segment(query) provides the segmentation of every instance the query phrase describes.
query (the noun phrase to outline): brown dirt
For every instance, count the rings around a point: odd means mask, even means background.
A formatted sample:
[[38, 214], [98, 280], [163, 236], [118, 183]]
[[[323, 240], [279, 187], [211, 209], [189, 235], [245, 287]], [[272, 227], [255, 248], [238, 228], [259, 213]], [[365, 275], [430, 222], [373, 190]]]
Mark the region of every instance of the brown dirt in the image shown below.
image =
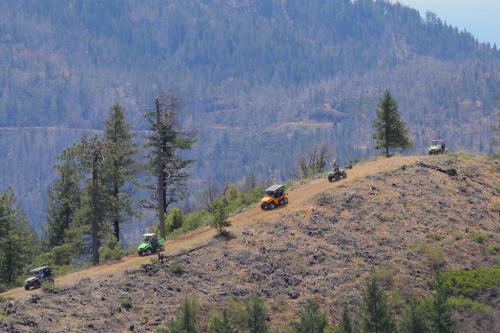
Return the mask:
[[[16, 298], [17, 314], [11, 315], [21, 333], [29, 331], [30, 323], [35, 323], [39, 331], [63, 332], [71, 330], [82, 332], [126, 331], [133, 323], [135, 332], [151, 332], [159, 325], [167, 325], [177, 311], [179, 303], [188, 295], [197, 295], [201, 308], [202, 322], [205, 323], [211, 312], [229, 299], [245, 299], [253, 290], [265, 297], [273, 326], [281, 326], [288, 322], [309, 297], [317, 298], [332, 321], [338, 320], [344, 303], [352, 307], [360, 303], [364, 281], [371, 272], [376, 272], [382, 279], [396, 307], [403, 297], [414, 290], [418, 295], [427, 295], [432, 273], [432, 265], [442, 265], [450, 269], [466, 269], [499, 264], [499, 258], [488, 251], [488, 246], [500, 242], [498, 194], [496, 188], [500, 188], [500, 162], [477, 158], [446, 157], [396, 157], [363, 163], [348, 171], [348, 179], [330, 184], [324, 177], [293, 186], [289, 192], [290, 205], [271, 211], [263, 211], [256, 205], [232, 217], [234, 239], [226, 240], [216, 237], [213, 230], [205, 228], [168, 242], [166, 250], [169, 257], [166, 263], [153, 266], [153, 271], [141, 267], [140, 263], [150, 263], [150, 259], [131, 256], [119, 262], [69, 274], [55, 281], [58, 288], [68, 287], [54, 294], [37, 291], [40, 300], [34, 305], [29, 299], [33, 293], [16, 290], [8, 292]], [[458, 315], [465, 332], [497, 331], [500, 308], [491, 313]], [[457, 169], [459, 176], [455, 177], [418, 165], [422, 160], [429, 164]], [[186, 270], [181, 276], [169, 270], [173, 263], [180, 263]], [[125, 298], [131, 298], [133, 310], [123, 310], [119, 303]], [[481, 245], [472, 239], [478, 232], [489, 236]], [[495, 297], [485, 295], [486, 303], [495, 305]]]
[[[297, 186], [289, 191], [289, 198], [290, 202], [287, 206], [281, 207], [273, 211], [262, 211], [258, 205], [253, 205], [239, 214], [235, 215], [230, 218], [232, 225], [230, 230], [234, 232], [241, 229], [241, 227], [252, 221], [260, 221], [273, 220], [292, 211], [299, 209], [303, 209], [310, 204], [310, 200], [317, 194], [324, 191], [365, 176], [394, 169], [415, 162], [422, 158], [418, 156], [394, 156], [389, 159], [382, 159], [361, 163], [348, 170], [348, 178], [342, 181], [330, 183], [323, 178]], [[76, 283], [81, 279], [94, 278], [109, 276], [149, 261], [149, 258], [141, 258], [136, 255], [130, 255], [117, 262], [105, 264], [79, 271], [73, 272], [57, 278], [55, 283], [60, 286], [64, 286]], [[206, 243], [214, 237], [216, 233], [213, 229], [206, 227], [168, 241], [165, 246], [165, 254], [176, 254], [200, 245]], [[33, 294], [33, 291], [26, 291], [22, 288], [16, 288], [0, 294], [0, 296], [11, 298], [25, 297]]]

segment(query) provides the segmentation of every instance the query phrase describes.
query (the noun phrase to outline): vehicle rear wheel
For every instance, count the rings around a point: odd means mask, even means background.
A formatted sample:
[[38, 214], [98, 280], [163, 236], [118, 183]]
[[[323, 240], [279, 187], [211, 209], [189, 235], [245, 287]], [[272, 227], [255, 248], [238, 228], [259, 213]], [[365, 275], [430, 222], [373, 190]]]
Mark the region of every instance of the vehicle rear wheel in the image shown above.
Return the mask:
[[41, 287], [41, 283], [38, 281], [36, 281], [33, 285], [34, 289], [37, 289]]
[[282, 201], [282, 204], [288, 204], [288, 198], [284, 198]]
[[270, 202], [272, 203], [269, 203], [269, 209], [273, 209], [276, 208], [276, 204], [274, 202]]
[[337, 181], [340, 179], [340, 176], [337, 174], [336, 173], [334, 177], [336, 182]]
[[343, 178], [346, 179], [347, 177], [347, 173], [344, 171], [342, 174]]

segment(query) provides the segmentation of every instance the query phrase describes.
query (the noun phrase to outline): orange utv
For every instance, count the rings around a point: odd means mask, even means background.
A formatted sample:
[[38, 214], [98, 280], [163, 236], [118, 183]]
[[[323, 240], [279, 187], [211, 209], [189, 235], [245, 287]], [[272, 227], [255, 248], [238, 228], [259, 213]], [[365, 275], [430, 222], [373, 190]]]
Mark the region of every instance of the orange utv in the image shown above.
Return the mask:
[[285, 185], [273, 185], [265, 190], [265, 194], [261, 200], [261, 209], [266, 210], [273, 209], [279, 206], [284, 205], [288, 203], [288, 193], [285, 192]]

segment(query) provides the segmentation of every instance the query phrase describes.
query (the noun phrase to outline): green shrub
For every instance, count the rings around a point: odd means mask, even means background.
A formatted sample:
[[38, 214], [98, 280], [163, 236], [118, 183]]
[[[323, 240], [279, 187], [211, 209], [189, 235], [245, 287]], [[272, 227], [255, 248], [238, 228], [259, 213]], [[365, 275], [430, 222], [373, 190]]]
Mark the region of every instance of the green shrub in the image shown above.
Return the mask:
[[443, 239], [444, 238], [440, 235], [436, 233], [431, 232], [427, 234], [426, 233], [426, 238], [434, 241], [439, 241]]
[[482, 244], [488, 237], [488, 235], [480, 233], [473, 235], [472, 238], [473, 241], [479, 244]]
[[155, 330], [155, 333], [168, 333], [168, 329], [166, 327], [162, 326], [159, 327], [158, 326]]
[[489, 251], [492, 255], [496, 255], [496, 254], [500, 253], [500, 244], [492, 244], [488, 249]]
[[0, 308], [0, 322], [7, 322], [11, 320], [13, 319], [9, 317], [9, 315], [2, 310]]
[[106, 262], [120, 260], [126, 253], [125, 251], [114, 236], [115, 235], [108, 235], [105, 240], [103, 245], [99, 249], [99, 256], [101, 262]]
[[210, 225], [214, 218], [212, 214], [207, 211], [199, 211], [188, 215], [184, 217], [184, 219], [182, 227], [175, 230], [169, 233], [168, 238], [172, 238], [183, 234], [197, 229], [203, 226]]
[[495, 288], [500, 285], [500, 266], [496, 266], [492, 267], [483, 267], [476, 269], [467, 271], [463, 270], [454, 270], [443, 272], [443, 276], [445, 285], [452, 295], [459, 296], [467, 296], [472, 297], [479, 291], [491, 289]]
[[430, 265], [433, 269], [434, 271], [438, 271], [444, 266], [445, 262], [444, 256], [442, 250], [439, 248], [434, 247], [427, 244], [421, 244], [418, 249], [419, 252], [423, 254], [428, 258]]
[[41, 289], [44, 291], [52, 291], [56, 289], [56, 287], [54, 281], [49, 280], [45, 280], [41, 285]]
[[184, 223], [184, 215], [183, 215], [181, 210], [177, 208], [173, 208], [165, 218], [166, 222], [166, 228], [169, 233], [174, 231], [175, 230], [182, 228]]
[[121, 301], [121, 307], [127, 310], [131, 309], [133, 305], [133, 303], [131, 299], [129, 298], [123, 298]]
[[471, 311], [485, 313], [493, 312], [493, 308], [487, 305], [471, 299], [470, 298], [466, 298], [462, 296], [453, 296], [448, 298], [448, 302], [451, 307], [458, 311], [464, 312], [467, 311]]
[[170, 265], [169, 269], [171, 273], [178, 275], [182, 275], [184, 272], [184, 268], [182, 264], [177, 262]]

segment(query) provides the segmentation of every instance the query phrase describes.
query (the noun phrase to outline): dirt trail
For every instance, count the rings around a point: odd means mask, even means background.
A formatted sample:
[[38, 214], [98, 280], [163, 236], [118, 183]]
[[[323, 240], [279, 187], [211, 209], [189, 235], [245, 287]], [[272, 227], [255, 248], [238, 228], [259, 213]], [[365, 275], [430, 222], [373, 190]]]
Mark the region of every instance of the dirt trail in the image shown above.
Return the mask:
[[[231, 217], [232, 226], [230, 230], [236, 231], [240, 230], [250, 223], [256, 221], [269, 221], [274, 220], [285, 214], [307, 207], [313, 197], [317, 194], [323, 192], [347, 182], [351, 182], [359, 178], [393, 169], [416, 162], [423, 158], [419, 156], [395, 156], [389, 159], [382, 159], [360, 163], [352, 169], [347, 171], [348, 175], [347, 179], [339, 182], [330, 183], [324, 178], [319, 179], [297, 186], [289, 191], [289, 197], [290, 203], [273, 211], [262, 211], [257, 204], [252, 206], [240, 213]], [[73, 272], [56, 279], [56, 285], [60, 287], [71, 285], [85, 278], [96, 278], [110, 276], [128, 269], [136, 267], [142, 263], [148, 263], [151, 259], [130, 255], [118, 262], [101, 265], [80, 271]], [[206, 227], [168, 241], [165, 245], [165, 252], [171, 256], [179, 253], [207, 243], [215, 236], [215, 230]], [[26, 291], [20, 287], [8, 291], [0, 295], [4, 297], [16, 298], [25, 297], [40, 291]]]

